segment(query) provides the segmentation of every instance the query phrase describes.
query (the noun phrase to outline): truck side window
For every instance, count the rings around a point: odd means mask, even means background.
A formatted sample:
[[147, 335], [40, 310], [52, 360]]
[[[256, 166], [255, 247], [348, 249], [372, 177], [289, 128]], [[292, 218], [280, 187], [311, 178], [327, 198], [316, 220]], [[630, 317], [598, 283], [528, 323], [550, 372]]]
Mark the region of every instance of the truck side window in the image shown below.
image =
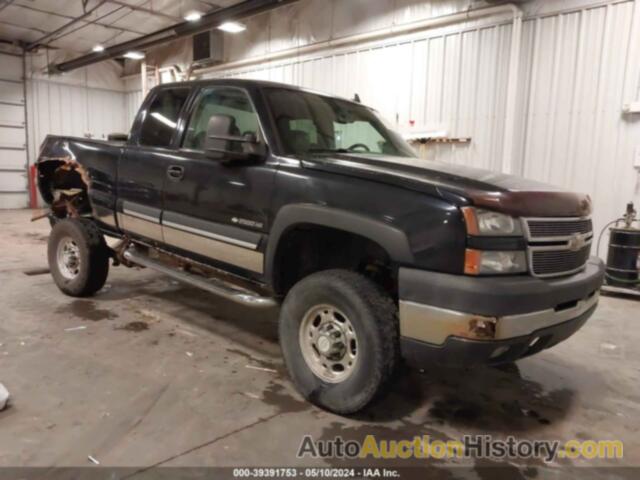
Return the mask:
[[203, 150], [209, 118], [215, 114], [222, 114], [232, 116], [235, 121], [235, 130], [232, 135], [242, 136], [249, 133], [257, 135], [259, 127], [257, 115], [247, 94], [242, 90], [230, 87], [215, 87], [204, 91], [195, 110], [190, 118], [183, 144], [183, 148], [198, 150]]
[[139, 144], [148, 146], [165, 147], [169, 146], [176, 128], [180, 112], [190, 92], [189, 88], [175, 88], [158, 92], [144, 116], [140, 130], [139, 137]]

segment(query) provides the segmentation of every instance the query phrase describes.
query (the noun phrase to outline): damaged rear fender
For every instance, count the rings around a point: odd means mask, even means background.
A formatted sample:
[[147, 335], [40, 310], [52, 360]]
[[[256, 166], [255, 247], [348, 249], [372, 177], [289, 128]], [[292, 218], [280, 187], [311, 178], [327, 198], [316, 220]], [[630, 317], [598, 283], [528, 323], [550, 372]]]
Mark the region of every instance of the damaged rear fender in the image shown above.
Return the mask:
[[88, 195], [91, 187], [91, 181], [88, 171], [78, 160], [67, 140], [56, 137], [48, 136], [42, 145], [37, 163], [37, 171], [38, 187], [41, 195], [45, 202], [49, 204], [54, 215], [61, 218], [68, 216], [79, 216], [91, 211]]

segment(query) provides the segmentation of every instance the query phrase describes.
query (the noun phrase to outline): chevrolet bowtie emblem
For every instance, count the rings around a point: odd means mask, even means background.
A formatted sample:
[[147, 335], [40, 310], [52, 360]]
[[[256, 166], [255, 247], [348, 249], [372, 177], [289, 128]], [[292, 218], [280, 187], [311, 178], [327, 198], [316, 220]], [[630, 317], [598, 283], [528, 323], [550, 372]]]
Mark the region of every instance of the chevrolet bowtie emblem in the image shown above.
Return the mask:
[[586, 239], [584, 235], [577, 233], [572, 235], [568, 242], [567, 246], [570, 251], [578, 251], [582, 249], [586, 244]]

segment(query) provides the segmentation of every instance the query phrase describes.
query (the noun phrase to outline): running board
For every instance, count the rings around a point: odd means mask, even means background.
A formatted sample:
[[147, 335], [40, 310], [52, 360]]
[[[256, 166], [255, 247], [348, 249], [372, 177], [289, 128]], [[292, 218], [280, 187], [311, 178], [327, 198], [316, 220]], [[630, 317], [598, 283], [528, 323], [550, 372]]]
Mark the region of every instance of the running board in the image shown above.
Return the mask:
[[274, 298], [263, 296], [255, 293], [216, 279], [205, 278], [201, 276], [169, 267], [160, 262], [150, 258], [134, 248], [130, 248], [125, 251], [123, 255], [125, 259], [134, 264], [152, 269], [171, 277], [179, 281], [196, 287], [240, 304], [256, 308], [267, 308], [277, 306], [278, 302]]

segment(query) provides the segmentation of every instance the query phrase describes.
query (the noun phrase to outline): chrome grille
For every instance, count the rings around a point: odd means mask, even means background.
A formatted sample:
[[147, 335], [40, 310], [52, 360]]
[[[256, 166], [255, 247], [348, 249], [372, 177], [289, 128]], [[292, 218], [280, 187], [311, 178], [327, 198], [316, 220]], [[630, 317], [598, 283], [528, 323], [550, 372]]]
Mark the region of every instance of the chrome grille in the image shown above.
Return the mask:
[[530, 219], [528, 223], [529, 234], [531, 239], [562, 237], [567, 237], [577, 233], [584, 234], [592, 232], [592, 223], [591, 219], [560, 220]]
[[580, 270], [586, 262], [590, 253], [590, 245], [588, 245], [579, 251], [563, 250], [546, 250], [532, 251], [531, 260], [532, 258], [532, 269], [535, 274], [539, 276], [553, 276], [561, 274], [566, 274]]
[[532, 274], [541, 277], [551, 277], [571, 274], [581, 270], [589, 258], [593, 234], [592, 229], [592, 222], [590, 218], [531, 218], [524, 221], [528, 243], [529, 266]]

